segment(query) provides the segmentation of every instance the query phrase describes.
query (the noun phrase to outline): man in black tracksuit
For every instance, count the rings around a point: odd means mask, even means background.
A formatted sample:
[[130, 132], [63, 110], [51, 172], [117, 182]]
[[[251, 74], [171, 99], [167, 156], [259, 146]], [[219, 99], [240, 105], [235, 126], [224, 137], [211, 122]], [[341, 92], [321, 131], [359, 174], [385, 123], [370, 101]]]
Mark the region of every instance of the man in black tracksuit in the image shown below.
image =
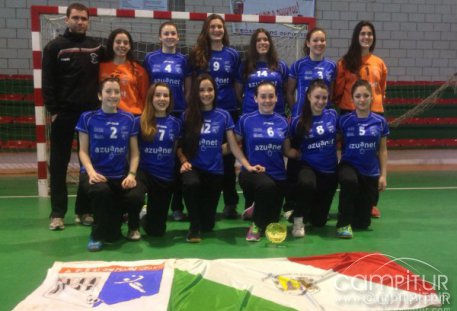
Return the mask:
[[[82, 112], [95, 109], [100, 105], [97, 95], [99, 67], [100, 58], [103, 51], [100, 43], [91, 38], [86, 36], [89, 22], [88, 10], [83, 4], [73, 3], [67, 8], [66, 21], [67, 28], [64, 34], [49, 42], [44, 49], [42, 67], [42, 92], [45, 106], [52, 116], [51, 133], [50, 165], [51, 201], [52, 212], [50, 216], [51, 222], [49, 226], [50, 230], [64, 229], [64, 217], [67, 211], [67, 197], [66, 174], [70, 158], [75, 126]], [[78, 193], [75, 210], [77, 215], [87, 215], [88, 202], [81, 202], [85, 196]]]

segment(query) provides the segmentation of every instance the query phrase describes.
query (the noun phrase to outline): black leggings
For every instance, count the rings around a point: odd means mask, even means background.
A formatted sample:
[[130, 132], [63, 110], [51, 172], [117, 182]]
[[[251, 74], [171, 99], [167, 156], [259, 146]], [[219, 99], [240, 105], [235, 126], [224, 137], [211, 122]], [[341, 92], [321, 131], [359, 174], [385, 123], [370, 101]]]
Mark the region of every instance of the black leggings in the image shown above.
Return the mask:
[[[143, 171], [138, 171], [137, 176], [137, 186], [133, 191], [137, 192], [144, 197], [145, 193], [148, 193], [147, 202], [147, 208], [146, 221], [144, 227], [144, 229], [148, 235], [155, 236], [162, 236], [166, 230], [166, 223], [168, 215], [168, 211], [174, 187], [174, 183], [161, 180]], [[139, 213], [133, 213], [132, 217], [129, 211], [129, 222], [138, 223], [139, 219]]]
[[222, 188], [222, 183], [223, 175], [213, 174], [193, 167], [192, 170], [182, 173], [182, 180], [183, 188], [182, 188], [184, 200], [188, 211], [190, 224], [190, 231], [195, 232], [202, 231], [206, 232], [210, 231], [214, 228], [216, 212]]
[[[88, 175], [85, 172], [80, 175], [80, 184], [83, 188], [82, 190], [87, 193], [94, 216], [94, 222], [92, 226], [92, 231], [91, 235], [94, 240], [112, 242], [118, 240], [121, 236], [122, 214], [125, 207], [130, 213], [139, 213], [144, 202], [144, 197], [138, 192], [131, 189], [123, 189], [121, 185], [123, 179], [110, 179], [106, 182], [100, 183], [90, 184]], [[129, 229], [138, 229], [138, 224], [131, 224], [129, 221]]]
[[378, 191], [378, 176], [373, 177], [369, 176], [361, 175], [354, 167], [347, 163], [343, 162], [339, 164], [338, 171], [338, 178], [340, 185], [340, 189], [337, 227], [342, 227], [350, 224], [353, 228], [366, 229], [371, 225], [371, 210], [376, 198], [376, 194]]
[[278, 222], [284, 197], [284, 192], [286, 181], [281, 181], [275, 180], [265, 173], [258, 173], [242, 171], [239, 176], [239, 181], [245, 195], [250, 198], [255, 202], [255, 207], [253, 217], [253, 221], [261, 230], [265, 230], [267, 225], [274, 222]]
[[298, 180], [296, 185], [297, 193], [296, 200], [297, 204], [294, 213], [294, 217], [303, 217], [305, 223], [309, 222], [314, 226], [320, 227], [325, 225], [327, 221], [329, 212], [338, 184], [337, 173], [323, 173], [315, 170], [311, 167], [307, 165], [302, 165], [298, 172]]

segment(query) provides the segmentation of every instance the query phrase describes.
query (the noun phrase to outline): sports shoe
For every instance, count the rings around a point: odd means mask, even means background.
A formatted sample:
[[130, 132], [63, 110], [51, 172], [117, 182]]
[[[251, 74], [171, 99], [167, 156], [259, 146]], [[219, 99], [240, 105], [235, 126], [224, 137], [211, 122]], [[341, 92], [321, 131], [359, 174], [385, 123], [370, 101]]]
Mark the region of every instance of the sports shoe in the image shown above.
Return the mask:
[[351, 239], [353, 236], [352, 228], [351, 225], [348, 225], [343, 227], [337, 228], [337, 236], [338, 238], [347, 239]]
[[283, 217], [285, 221], [286, 220], [291, 223], [293, 222], [293, 214], [294, 210], [288, 210], [283, 213]]
[[259, 228], [254, 224], [252, 224], [249, 228], [248, 232], [246, 236], [246, 241], [250, 241], [255, 242], [260, 241], [260, 236], [261, 236]]
[[185, 217], [182, 211], [180, 210], [176, 210], [172, 212], [172, 217], [174, 221], [182, 221], [186, 218]]
[[199, 231], [195, 232], [189, 230], [189, 231], [186, 237], [186, 241], [189, 243], [199, 243], [203, 240], [202, 239]]
[[241, 216], [243, 220], [251, 220], [253, 217], [254, 210], [255, 206], [255, 202], [253, 202], [249, 207], [244, 210]]
[[89, 240], [87, 247], [88, 251], [93, 252], [100, 251], [102, 249], [103, 245], [104, 244], [100, 241], [97, 241], [90, 237]]
[[139, 230], [129, 230], [127, 237], [128, 240], [133, 241], [139, 241], [141, 238], [141, 232], [140, 234]]
[[49, 226], [49, 230], [55, 231], [58, 230], [63, 230], [65, 228], [64, 224], [64, 220], [65, 219], [56, 217], [57, 218], [51, 218], [51, 220]]
[[225, 205], [225, 206], [222, 213], [223, 218], [228, 219], [236, 219], [240, 216], [239, 215], [236, 210], [236, 205]]
[[76, 224], [80, 224], [86, 226], [91, 226], [94, 220], [92, 214], [85, 214], [81, 215], [76, 215], [75, 218], [75, 222]]
[[305, 235], [305, 226], [302, 221], [302, 223], [294, 223], [293, 225], [292, 232], [292, 236], [297, 238], [306, 236]]
[[146, 216], [147, 212], [147, 205], [143, 205], [143, 206], [139, 214], [139, 216], [140, 220]]
[[378, 210], [377, 206], [373, 206], [371, 212], [371, 217], [374, 218], [379, 218], [381, 217], [381, 213], [379, 209]]

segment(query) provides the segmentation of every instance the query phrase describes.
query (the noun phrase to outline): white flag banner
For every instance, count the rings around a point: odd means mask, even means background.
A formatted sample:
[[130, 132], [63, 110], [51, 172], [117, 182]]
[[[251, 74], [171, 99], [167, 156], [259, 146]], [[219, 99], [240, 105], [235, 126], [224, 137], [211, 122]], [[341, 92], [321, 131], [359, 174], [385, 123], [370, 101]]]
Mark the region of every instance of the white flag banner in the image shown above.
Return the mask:
[[129, 262], [56, 262], [48, 272], [46, 279], [33, 293], [15, 307], [14, 311], [37, 310], [45, 311], [62, 310], [68, 311], [93, 309], [98, 310], [219, 310], [224, 309], [271, 310], [407, 310], [432, 306], [440, 306], [443, 298], [434, 288], [440, 284], [431, 284], [418, 275], [398, 264], [396, 260], [377, 253], [342, 253], [329, 255], [295, 258], [247, 259], [221, 259], [213, 260], [191, 259], [172, 259]]

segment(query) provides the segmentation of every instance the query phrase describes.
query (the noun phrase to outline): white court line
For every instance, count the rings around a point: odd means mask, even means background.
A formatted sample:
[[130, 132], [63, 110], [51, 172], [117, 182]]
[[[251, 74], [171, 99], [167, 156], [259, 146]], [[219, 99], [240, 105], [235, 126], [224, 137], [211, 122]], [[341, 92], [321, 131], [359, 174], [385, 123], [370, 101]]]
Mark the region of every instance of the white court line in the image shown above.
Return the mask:
[[[391, 188], [387, 188], [386, 191], [390, 191], [415, 190], [456, 190], [457, 186], [447, 186], [445, 187], [403, 187]], [[10, 199], [29, 198], [41, 198], [37, 195], [25, 196], [21, 196], [17, 195], [19, 196], [0, 196], [0, 199]], [[68, 197], [76, 197], [76, 195], [68, 195]], [[242, 194], [244, 192], [240, 191], [237, 191], [238, 194]], [[339, 189], [336, 190], [339, 191]]]

